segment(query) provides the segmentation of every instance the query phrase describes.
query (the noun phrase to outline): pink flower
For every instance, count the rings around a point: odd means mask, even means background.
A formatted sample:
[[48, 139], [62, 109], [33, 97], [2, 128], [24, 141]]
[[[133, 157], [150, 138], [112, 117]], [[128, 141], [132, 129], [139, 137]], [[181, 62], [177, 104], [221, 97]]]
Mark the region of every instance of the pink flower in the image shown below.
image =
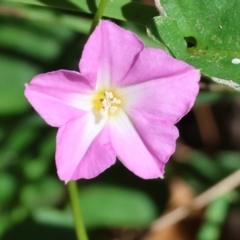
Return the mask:
[[164, 51], [145, 47], [139, 38], [132, 33], [123, 29], [109, 21], [101, 21], [86, 43], [79, 65], [81, 73], [73, 71], [63, 70], [38, 75], [26, 86], [25, 95], [34, 108], [49, 125], [59, 128], [57, 136], [56, 159], [57, 171], [60, 179], [66, 182], [82, 178], [93, 178], [114, 164], [117, 157], [127, 168], [138, 176], [145, 179], [163, 177], [164, 166], [175, 149], [175, 142], [179, 134], [174, 124], [189, 111], [193, 104], [199, 89], [198, 82], [201, 77], [199, 71], [181, 61], [175, 59], [168, 55]]

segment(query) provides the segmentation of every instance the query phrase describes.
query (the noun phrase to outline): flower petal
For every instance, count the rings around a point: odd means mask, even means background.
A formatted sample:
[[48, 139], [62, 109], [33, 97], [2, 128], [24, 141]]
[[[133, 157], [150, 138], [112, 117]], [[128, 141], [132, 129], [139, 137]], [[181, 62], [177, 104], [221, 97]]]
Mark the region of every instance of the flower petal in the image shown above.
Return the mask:
[[[135, 60], [135, 61], [128, 73], [121, 81], [118, 85], [121, 86], [126, 86], [140, 83], [151, 80], [157, 79], [168, 78], [180, 75], [183, 75], [188, 72], [192, 72], [193, 70], [197, 71], [196, 69], [184, 62], [176, 59], [170, 56], [165, 52], [163, 50], [150, 48], [144, 48], [139, 54]], [[195, 82], [195, 81], [199, 81], [199, 77], [196, 79], [190, 79]], [[190, 81], [188, 78], [187, 81]]]
[[80, 163], [77, 167], [74, 173], [71, 178], [71, 180], [75, 180], [83, 178], [88, 179], [96, 177], [98, 175], [115, 163], [116, 159], [116, 155], [112, 147], [110, 142], [109, 127], [105, 126], [98, 136], [94, 139]]
[[[104, 156], [101, 164], [94, 166], [91, 165], [94, 159], [94, 151], [95, 153], [95, 160], [99, 157], [98, 154], [102, 154], [103, 150], [99, 152], [100, 145], [102, 143], [107, 145], [105, 149], [111, 149], [107, 143], [107, 133], [105, 130], [97, 139], [97, 137], [104, 127], [107, 122], [103, 120], [96, 123], [96, 119], [92, 113], [87, 113], [79, 119], [74, 120], [69, 122], [60, 128], [57, 135], [56, 163], [57, 167], [57, 171], [60, 179], [66, 181], [73, 180], [80, 176], [88, 178], [92, 176], [97, 175], [102, 169], [102, 171], [114, 162], [110, 162], [110, 157], [106, 156], [108, 154], [112, 156], [112, 152], [109, 150], [105, 156]], [[87, 166], [86, 162], [88, 155], [90, 158], [90, 165], [92, 166]], [[81, 160], [84, 160], [83, 165], [83, 169], [81, 169]], [[102, 163], [105, 159], [108, 163]], [[91, 171], [91, 167], [97, 167]]]
[[134, 111], [130, 111], [129, 114], [134, 125], [141, 138], [145, 145], [157, 160], [160, 166], [162, 166], [162, 172], [164, 167], [164, 166], [174, 152], [176, 147], [176, 139], [178, 138], [179, 134], [178, 130], [175, 125], [171, 124], [171, 123], [159, 121], [155, 116], [148, 118], [144, 117], [141, 113]]
[[105, 20], [106, 21], [101, 21], [89, 38], [89, 39], [84, 48], [81, 59], [79, 65], [80, 70], [83, 75], [84, 76], [91, 81], [92, 86], [95, 87], [96, 85], [96, 80], [101, 85], [109, 87], [112, 84], [116, 86], [121, 79], [126, 75], [131, 67], [134, 63], [137, 56], [144, 46], [140, 39], [136, 35], [129, 31], [127, 31], [113, 23]]
[[163, 172], [164, 164], [157, 159], [151, 151], [151, 149], [148, 149], [146, 145], [137, 131], [129, 118], [124, 111], [121, 111], [118, 116], [110, 120], [110, 130], [112, 145], [119, 159], [127, 168], [138, 176], [145, 179], [152, 178], [163, 177]]
[[147, 118], [153, 116], [164, 122], [175, 123], [183, 116], [188, 112], [193, 105], [197, 95], [199, 88], [198, 82], [200, 78], [200, 74], [199, 71], [189, 67], [188, 71], [179, 72], [178, 75], [169, 76], [159, 79], [152, 80], [126, 87], [120, 89], [121, 95], [124, 100], [124, 106], [127, 112], [131, 110], [131, 109], [139, 112]]
[[86, 110], [90, 110], [92, 106], [91, 103], [91, 94], [92, 90], [88, 85], [86, 80], [79, 73], [72, 71], [61, 70], [53, 72], [38, 75], [28, 84], [26, 84], [25, 95], [28, 100], [35, 109], [40, 115], [48, 124], [52, 126], [59, 127], [63, 125], [70, 120], [76, 119], [84, 114]]

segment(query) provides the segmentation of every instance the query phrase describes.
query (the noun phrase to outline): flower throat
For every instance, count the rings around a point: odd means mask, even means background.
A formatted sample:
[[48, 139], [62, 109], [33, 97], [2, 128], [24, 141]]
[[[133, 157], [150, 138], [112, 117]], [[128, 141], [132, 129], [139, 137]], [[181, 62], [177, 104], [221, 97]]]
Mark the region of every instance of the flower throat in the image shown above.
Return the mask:
[[94, 106], [94, 109], [99, 113], [102, 118], [107, 118], [111, 115], [115, 114], [121, 105], [121, 100], [117, 97], [115, 97], [115, 94], [111, 91], [103, 91], [99, 92], [93, 102]]

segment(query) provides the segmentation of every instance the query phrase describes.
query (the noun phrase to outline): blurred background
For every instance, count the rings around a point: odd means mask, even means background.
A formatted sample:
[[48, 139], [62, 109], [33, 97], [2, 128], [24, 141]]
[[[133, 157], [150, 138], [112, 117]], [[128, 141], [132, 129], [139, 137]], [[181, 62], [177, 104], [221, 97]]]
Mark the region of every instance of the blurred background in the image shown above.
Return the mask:
[[[91, 239], [104, 240], [202, 240], [240, 240], [240, 192], [238, 186], [240, 182], [240, 173], [232, 174], [240, 168], [240, 101], [239, 94], [228, 88], [213, 83], [203, 78], [201, 82], [201, 91], [191, 112], [178, 123], [180, 134], [176, 152], [167, 164], [165, 178], [154, 180], [143, 180], [132, 174], [118, 162], [95, 179], [78, 181], [81, 206], [84, 220]], [[10, 240], [75, 239], [75, 235], [66, 186], [57, 177], [54, 158], [56, 129], [49, 127], [34, 111], [23, 96], [24, 84], [37, 74], [60, 69], [78, 70], [78, 63], [91, 23], [92, 15], [26, 5], [11, 4], [2, 0], [0, 4], [0, 240]], [[148, 46], [156, 48], [163, 47], [148, 38], [145, 27], [130, 21], [126, 22], [115, 21], [120, 25], [135, 32]], [[195, 198], [211, 188], [200, 200]], [[227, 182], [217, 185], [230, 175]], [[165, 213], [170, 213], [167, 218], [163, 218]], [[187, 211], [181, 213], [184, 206]], [[222, 191], [224, 195], [218, 195]]]

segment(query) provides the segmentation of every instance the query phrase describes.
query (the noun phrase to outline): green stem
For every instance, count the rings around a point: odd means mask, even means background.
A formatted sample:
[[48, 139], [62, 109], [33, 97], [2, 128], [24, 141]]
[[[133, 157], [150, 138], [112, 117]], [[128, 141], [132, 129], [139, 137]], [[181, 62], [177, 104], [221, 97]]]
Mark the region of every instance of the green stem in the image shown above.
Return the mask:
[[91, 34], [97, 25], [104, 12], [105, 9], [108, 2], [108, 0], [101, 0], [101, 1], [97, 10], [97, 11], [94, 16], [91, 26], [89, 33], [89, 35]]
[[70, 181], [67, 185], [69, 193], [72, 210], [75, 224], [75, 228], [77, 237], [78, 240], [88, 240], [88, 239], [85, 228], [83, 222], [80, 209], [78, 198], [78, 190], [77, 186], [76, 181]]

